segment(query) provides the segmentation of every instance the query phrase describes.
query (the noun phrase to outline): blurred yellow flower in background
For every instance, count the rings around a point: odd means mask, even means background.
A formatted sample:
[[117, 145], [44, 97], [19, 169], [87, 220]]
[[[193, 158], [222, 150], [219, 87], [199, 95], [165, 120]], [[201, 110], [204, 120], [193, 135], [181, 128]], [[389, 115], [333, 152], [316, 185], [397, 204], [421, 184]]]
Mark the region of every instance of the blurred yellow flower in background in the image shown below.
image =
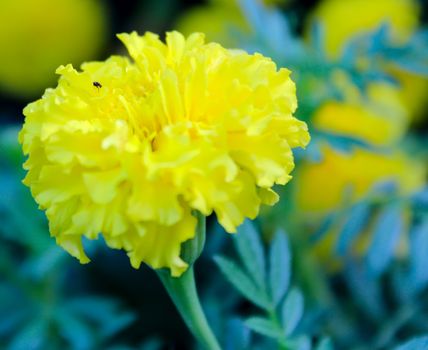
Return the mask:
[[419, 15], [420, 9], [416, 0], [349, 0], [345, 1], [341, 0], [322, 0], [310, 17], [308, 26], [308, 30], [314, 21], [319, 21], [323, 24], [325, 31], [325, 47], [327, 52], [332, 56], [340, 55], [342, 50], [349, 39], [357, 35], [365, 34], [376, 29], [382, 24], [386, 22], [390, 25], [394, 39], [398, 41], [406, 40], [414, 31], [419, 26]]
[[364, 97], [357, 93], [353, 98], [349, 97], [346, 101], [336, 101], [332, 100], [322, 104], [312, 117], [313, 126], [320, 130], [360, 139], [368, 143], [378, 146], [383, 146], [392, 144], [401, 138], [406, 131], [408, 122], [408, 117], [405, 109], [399, 100], [396, 88], [388, 84], [372, 83], [367, 89], [366, 96]]
[[178, 32], [167, 33], [165, 45], [155, 34], [150, 33], [140, 36], [135, 33], [119, 35], [134, 61], [122, 56], [114, 56], [103, 62], [84, 63], [80, 73], [70, 65], [60, 67], [57, 71], [61, 76], [57, 88], [47, 90], [42, 99], [28, 105], [23, 112], [27, 117], [19, 138], [28, 157], [25, 167], [28, 171], [25, 181], [40, 207], [46, 210], [51, 232], [61, 246], [82, 262], [88, 261], [82, 246], [82, 236], [95, 240], [101, 231], [109, 247], [126, 250], [135, 269], [143, 262], [155, 268], [169, 267], [173, 276], [180, 276], [188, 267], [180, 257], [181, 243], [194, 237], [196, 221], [191, 212], [196, 209], [205, 216], [215, 212], [220, 223], [228, 232], [234, 232], [246, 217], [256, 218], [261, 204], [273, 205], [279, 198], [271, 186], [288, 183], [294, 165], [292, 148], [305, 146], [309, 140], [306, 124], [293, 117], [297, 104], [294, 84], [287, 69], [278, 70], [273, 62], [259, 54], [250, 55], [242, 51], [228, 50], [215, 43], [205, 44], [203, 34], [193, 34], [186, 39]]
[[[321, 149], [323, 158], [320, 163], [304, 162], [299, 169], [299, 178], [296, 182], [299, 188], [297, 192], [299, 207], [304, 211], [318, 211], [323, 214], [329, 211], [337, 209], [343, 202], [345, 191], [349, 186], [354, 190], [353, 196], [347, 200], [356, 201], [367, 193], [373, 185], [380, 181], [386, 180], [390, 176], [401, 184], [411, 182], [405, 168], [413, 163], [407, 161], [405, 156], [401, 153], [385, 154], [374, 151], [357, 148], [353, 152], [346, 154], [324, 145]], [[399, 93], [394, 85], [383, 83], [373, 83], [368, 86], [364, 94], [347, 79], [339, 70], [333, 79], [344, 95], [344, 101], [331, 100], [324, 103], [315, 111], [311, 119], [314, 128], [324, 132], [351, 137], [363, 141], [369, 145], [389, 149], [399, 142], [407, 130], [408, 116], [406, 109], [399, 99]], [[419, 186], [421, 179], [417, 176], [416, 186]]]
[[[233, 34], [233, 30], [239, 30], [240, 33], [249, 33], [251, 29], [239, 5], [239, 0], [211, 0], [208, 4], [204, 5], [196, 6], [187, 11], [184, 15], [179, 18], [176, 24], [177, 29], [187, 35], [196, 31], [205, 33], [208, 40], [218, 42], [227, 47], [233, 48], [240, 46]], [[266, 6], [271, 6], [283, 4], [288, 0], [264, 0], [262, 1]]]
[[428, 81], [427, 77], [421, 76], [400, 70], [394, 67], [391, 72], [398, 81], [400, 85], [400, 99], [405, 105], [412, 120], [417, 122], [426, 116], [426, 112], [428, 105]]
[[0, 5], [0, 88], [4, 93], [24, 98], [37, 96], [48, 86], [55, 82], [54, 70], [63, 62], [71, 62], [78, 65], [85, 60], [95, 58], [102, 47], [106, 38], [107, 26], [104, 7], [100, 0], [1, 0]]
[[[411, 75], [396, 68], [384, 67], [399, 81], [400, 85], [385, 83], [370, 83], [362, 93], [342, 71], [335, 72], [332, 77], [334, 83], [344, 96], [343, 101], [327, 101], [316, 110], [311, 119], [313, 127], [322, 131], [359, 139], [375, 147], [380, 147], [381, 151], [372, 150], [355, 147], [350, 153], [345, 153], [326, 145], [321, 146], [322, 160], [318, 163], [307, 161], [301, 163], [295, 183], [296, 189], [295, 193], [296, 205], [302, 213], [302, 218], [309, 224], [308, 231], [315, 231], [328, 214], [358, 202], [368, 195], [376, 184], [392, 181], [396, 186], [400, 195], [407, 195], [422, 188], [425, 182], [426, 168], [422, 161], [410, 156], [396, 147], [408, 130], [408, 126], [423, 103], [428, 93], [428, 87], [426, 79]], [[341, 54], [346, 44], [356, 36], [370, 33], [386, 22], [390, 25], [392, 41], [398, 44], [404, 43], [418, 28], [420, 11], [418, 3], [412, 0], [351, 0], [347, 1], [333, 0], [322, 0], [309, 19], [306, 30], [309, 36], [310, 28], [316, 20], [322, 23], [325, 31], [325, 48], [328, 56], [333, 60]], [[313, 253], [329, 267], [334, 269], [342, 266], [343, 260], [337, 257], [334, 251], [340, 232], [340, 226], [333, 225], [328, 232], [314, 245]], [[363, 255], [372, 239], [372, 233], [369, 226], [352, 245], [352, 254]], [[405, 251], [404, 235], [398, 249]], [[362, 65], [371, 65], [369, 61], [362, 61]], [[409, 218], [402, 217], [404, 222]]]
[[[344, 153], [336, 150], [326, 145], [323, 149], [323, 159], [318, 163], [306, 162], [301, 165], [295, 181], [298, 208], [310, 214], [323, 215], [341, 207], [347, 199], [351, 203], [363, 198], [378, 182], [393, 181], [401, 194], [408, 194], [424, 185], [425, 173], [424, 165], [420, 162], [399, 151], [379, 153], [359, 148], [355, 148], [354, 152]], [[345, 193], [349, 197], [345, 199]]]
[[230, 2], [215, 2], [199, 6], [192, 8], [179, 18], [176, 24], [177, 29], [187, 35], [193, 32], [197, 31], [205, 33], [207, 40], [219, 42], [226, 47], [233, 48], [238, 46], [239, 44], [230, 32], [234, 29], [238, 29], [246, 34], [250, 31], [250, 27], [246, 21], [235, 1]]
[[[416, 0], [350, 0], [346, 1], [338, 0], [323, 0], [310, 16], [305, 29], [309, 36], [311, 26], [316, 21], [321, 22], [325, 30], [325, 50], [333, 58], [339, 56], [349, 40], [356, 36], [369, 33], [385, 23], [390, 26], [392, 38], [396, 43], [403, 43], [412, 35], [419, 26], [420, 6]], [[414, 119], [420, 117], [423, 109], [427, 106], [428, 88], [428, 79], [402, 71], [397, 68], [389, 68], [392, 74], [400, 84], [398, 99], [405, 104], [410, 117]]]
[[[345, 97], [343, 101], [331, 100], [324, 103], [316, 110], [311, 119], [314, 128], [324, 132], [356, 138], [372, 146], [381, 148], [378, 151], [356, 147], [349, 153], [345, 153], [326, 145], [321, 146], [321, 162], [305, 161], [300, 164], [294, 183], [296, 187], [295, 196], [296, 205], [307, 227], [308, 232], [316, 231], [327, 214], [339, 210], [345, 206], [352, 205], [367, 196], [376, 184], [389, 181], [394, 182], [400, 194], [408, 194], [422, 187], [425, 181], [425, 169], [421, 161], [415, 160], [403, 152], [397, 150], [397, 145], [406, 133], [409, 120], [409, 113], [400, 98], [400, 92], [396, 86], [386, 83], [371, 83], [363, 94], [356, 86], [352, 85], [346, 76], [338, 72], [332, 78]], [[313, 248], [313, 253], [330, 269], [335, 270], [343, 266], [343, 260], [335, 257], [334, 249], [341, 229], [334, 225]], [[363, 233], [353, 246], [353, 253], [362, 254], [371, 240], [371, 231]], [[400, 244], [400, 250], [406, 245]]]
[[[424, 186], [426, 177], [426, 169], [423, 162], [400, 151], [394, 150], [383, 153], [377, 153], [359, 148], [355, 149], [352, 153], [343, 153], [325, 145], [323, 149], [323, 158], [321, 162], [315, 163], [306, 162], [300, 165], [299, 170], [295, 177], [294, 183], [297, 187], [295, 200], [297, 206], [302, 213], [306, 228], [308, 232], [316, 232], [327, 214], [346, 208], [367, 196], [376, 184], [384, 183], [390, 181], [395, 184], [399, 195], [410, 195]], [[331, 273], [342, 269], [344, 261], [335, 252], [341, 228], [340, 224], [336, 223], [314, 244], [312, 252], [325, 266]], [[358, 237], [352, 245], [350, 253], [356, 256], [365, 254], [373, 238], [370, 224]], [[399, 244], [395, 253], [400, 256], [407, 254], [407, 235], [401, 234]], [[408, 209], [403, 212], [403, 223], [402, 232], [408, 232], [410, 214]]]

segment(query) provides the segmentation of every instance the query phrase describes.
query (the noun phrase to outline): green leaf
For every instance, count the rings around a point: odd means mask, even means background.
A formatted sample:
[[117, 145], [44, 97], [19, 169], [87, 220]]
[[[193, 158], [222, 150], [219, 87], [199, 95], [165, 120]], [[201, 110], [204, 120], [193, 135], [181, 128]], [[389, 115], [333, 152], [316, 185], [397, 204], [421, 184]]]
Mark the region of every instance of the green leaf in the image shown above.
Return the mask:
[[325, 338], [321, 340], [315, 349], [318, 350], [334, 350], [333, 344], [331, 340], [329, 338]]
[[336, 251], [339, 256], [345, 256], [355, 239], [363, 230], [367, 224], [370, 217], [371, 209], [371, 204], [367, 202], [362, 202], [355, 205], [352, 209], [339, 235], [336, 247]]
[[328, 214], [324, 217], [324, 218], [317, 230], [311, 235], [310, 239], [311, 243], [316, 243], [323, 239], [335, 223], [337, 221], [338, 217], [339, 216], [337, 212], [332, 212]]
[[428, 262], [428, 218], [423, 221], [417, 225], [411, 230], [410, 239], [410, 272], [409, 276], [413, 285], [416, 290], [420, 290], [420, 289], [425, 287], [428, 282], [428, 268], [427, 270]]
[[113, 336], [135, 321], [136, 317], [134, 313], [123, 308], [116, 300], [98, 296], [87, 296], [85, 297], [75, 298], [69, 301], [65, 305], [65, 307], [69, 313], [74, 314], [78, 318], [84, 319], [96, 324], [101, 337], [107, 338]]
[[195, 235], [193, 238], [186, 241], [181, 245], [181, 249], [180, 256], [184, 261], [190, 265], [194, 264], [194, 263], [200, 256], [202, 252], [205, 245], [206, 235], [206, 219], [204, 215], [198, 211], [193, 211], [192, 214], [197, 220], [197, 226], [195, 231]]
[[255, 304], [264, 309], [268, 309], [270, 305], [268, 300], [266, 296], [243, 271], [242, 269], [233, 262], [223, 257], [218, 256], [214, 258], [214, 259], [217, 264], [222, 272], [228, 280], [242, 295]]
[[303, 315], [304, 307], [304, 301], [302, 293], [297, 289], [293, 288], [288, 294], [283, 304], [282, 309], [282, 322], [286, 337], [292, 334], [296, 328]]
[[[28, 318], [29, 311], [25, 308], [23, 309], [18, 309], [12, 310], [7, 314], [3, 312], [0, 313], [0, 339], [10, 334], [14, 334], [21, 324]], [[5, 299], [0, 299], [1, 300], [7, 300]]]
[[287, 237], [284, 231], [280, 230], [276, 232], [276, 233], [270, 249], [270, 259], [269, 282], [272, 300], [275, 306], [279, 303], [287, 291], [290, 282], [291, 268], [290, 263], [291, 257]]
[[91, 328], [84, 320], [80, 319], [66, 310], [59, 310], [56, 314], [56, 319], [58, 326], [59, 331], [61, 335], [69, 344], [71, 349], [79, 350], [90, 349], [92, 348], [95, 342], [95, 332]]
[[428, 209], [428, 186], [425, 186], [425, 187], [416, 193], [411, 197], [411, 200], [413, 204], [417, 209], [424, 210]]
[[293, 349], [298, 350], [311, 350], [311, 340], [306, 336], [301, 336], [295, 340], [295, 345], [294, 343]]
[[234, 238], [234, 242], [244, 266], [248, 273], [261, 290], [266, 290], [265, 275], [265, 259], [264, 252], [259, 233], [255, 229], [250, 220], [246, 220], [238, 229], [238, 232]]
[[136, 320], [136, 316], [134, 313], [127, 311], [123, 311], [113, 316], [108, 320], [107, 319], [102, 328], [102, 337], [109, 338], [113, 336], [124, 329]]
[[399, 235], [403, 227], [402, 218], [401, 207], [395, 204], [391, 204], [384, 209], [380, 214], [374, 230], [374, 235], [367, 256], [368, 271], [374, 276], [379, 276], [387, 267], [393, 256], [394, 251], [399, 239]]
[[395, 350], [424, 350], [428, 349], [428, 336], [422, 336], [424, 337], [415, 338], [395, 348]]
[[250, 332], [248, 328], [244, 326], [244, 323], [240, 319], [234, 318], [227, 322], [226, 347], [225, 345], [226, 350], [245, 350], [249, 348], [250, 338]]
[[8, 350], [41, 350], [46, 349], [47, 341], [47, 326], [44, 320], [38, 319], [29, 324], [18, 332], [15, 335], [8, 347]]
[[245, 325], [249, 328], [255, 332], [256, 332], [265, 336], [277, 339], [282, 337], [282, 333], [280, 328], [269, 319], [262, 317], [254, 316], [256, 317], [251, 317], [245, 321]]
[[294, 350], [311, 350], [311, 340], [306, 336], [304, 335], [294, 339], [290, 342], [292, 345], [290, 348]]
[[140, 350], [160, 350], [165, 348], [167, 346], [163, 343], [165, 342], [161, 339], [156, 337], [153, 337], [143, 342], [145, 343], [143, 343], [140, 347], [137, 348]]

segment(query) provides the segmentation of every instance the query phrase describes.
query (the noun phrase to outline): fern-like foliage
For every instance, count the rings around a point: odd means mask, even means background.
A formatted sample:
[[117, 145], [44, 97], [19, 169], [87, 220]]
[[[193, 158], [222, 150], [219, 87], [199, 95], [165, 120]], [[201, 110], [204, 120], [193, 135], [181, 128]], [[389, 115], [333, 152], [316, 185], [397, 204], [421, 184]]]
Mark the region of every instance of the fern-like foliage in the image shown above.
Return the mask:
[[[311, 337], [299, 328], [303, 317], [305, 308], [303, 295], [299, 288], [290, 285], [291, 277], [291, 254], [287, 237], [284, 231], [278, 229], [266, 253], [260, 238], [260, 234], [255, 228], [253, 223], [246, 221], [239, 229], [238, 234], [232, 238], [240, 261], [220, 256], [215, 257], [215, 261], [226, 278], [242, 296], [262, 311], [246, 318], [241, 325], [264, 337], [270, 338], [276, 342], [278, 348], [294, 350], [303, 349], [329, 350], [334, 348], [328, 339], [324, 339], [315, 346], [312, 345]], [[246, 342], [236, 345], [235, 349], [259, 348], [260, 343], [248, 344], [249, 338], [241, 338]]]

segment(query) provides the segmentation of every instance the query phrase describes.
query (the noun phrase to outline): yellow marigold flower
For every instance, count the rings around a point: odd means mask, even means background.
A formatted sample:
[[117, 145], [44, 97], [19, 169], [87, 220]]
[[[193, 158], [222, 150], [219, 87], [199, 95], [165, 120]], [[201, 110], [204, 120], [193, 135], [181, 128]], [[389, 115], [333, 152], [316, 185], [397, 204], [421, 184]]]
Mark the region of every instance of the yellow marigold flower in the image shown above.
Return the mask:
[[391, 153], [376, 153], [366, 150], [357, 148], [351, 153], [343, 153], [328, 147], [323, 147], [323, 160], [318, 163], [307, 162], [301, 165], [295, 181], [298, 189], [296, 193], [298, 207], [303, 211], [317, 215], [339, 208], [343, 203], [345, 191], [350, 190], [350, 196], [347, 200], [356, 201], [364, 197], [375, 184], [384, 181], [394, 181], [403, 195], [411, 192], [423, 186], [425, 179], [425, 170], [423, 164], [410, 158], [402, 152], [395, 151]]
[[305, 146], [309, 140], [306, 124], [292, 117], [297, 105], [294, 84], [287, 69], [277, 70], [273, 62], [259, 54], [250, 55], [242, 51], [228, 50], [215, 43], [205, 44], [203, 34], [192, 34], [187, 39], [177, 32], [166, 33], [166, 45], [152, 32], [141, 36], [135, 33], [119, 35], [134, 61], [122, 56], [113, 56], [103, 62], [83, 63], [81, 73], [69, 65], [60, 67], [56, 72], [61, 75], [57, 88], [46, 90], [43, 98], [25, 107], [26, 120], [19, 137], [28, 158], [24, 168], [29, 171], [24, 181], [31, 189], [34, 197], [49, 219], [51, 233], [60, 245], [83, 263], [89, 261], [82, 248], [81, 237], [96, 239], [101, 232], [110, 247], [126, 250], [135, 269], [142, 261], [156, 268], [169, 267], [173, 276], [178, 276], [187, 269], [187, 264], [180, 257], [180, 244], [194, 236], [196, 221], [192, 214], [194, 209], [205, 215], [215, 212], [221, 225], [231, 233], [245, 218], [256, 218], [261, 203], [273, 205], [278, 198], [271, 186], [288, 183], [294, 164], [291, 148]]
[[345, 1], [341, 0], [323, 0], [315, 10], [309, 20], [307, 28], [308, 33], [313, 21], [320, 21], [324, 25], [326, 35], [325, 40], [326, 50], [330, 55], [335, 56], [340, 54], [346, 42], [354, 36], [366, 33], [376, 29], [380, 25], [386, 21], [391, 27], [393, 37], [398, 41], [406, 40], [413, 32], [419, 24], [419, 15], [420, 9], [416, 0], [349, 0]]
[[94, 58], [104, 44], [107, 28], [105, 12], [100, 0], [60, 0], [56, 1], [48, 0], [1, 0], [0, 5], [0, 89], [9, 94], [24, 97], [39, 95], [45, 88], [55, 82], [54, 69], [64, 62], [70, 62], [78, 64], [85, 60]]

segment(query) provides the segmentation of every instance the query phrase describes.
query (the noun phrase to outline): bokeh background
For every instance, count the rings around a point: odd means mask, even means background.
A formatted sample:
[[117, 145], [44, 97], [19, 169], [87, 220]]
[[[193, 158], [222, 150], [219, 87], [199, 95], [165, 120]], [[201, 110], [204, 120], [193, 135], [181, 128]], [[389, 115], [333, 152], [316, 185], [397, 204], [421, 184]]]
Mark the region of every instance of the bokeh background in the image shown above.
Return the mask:
[[[297, 153], [293, 182], [281, 191], [282, 199], [276, 207], [264, 210], [255, 224], [266, 247], [279, 227], [287, 232], [293, 257], [293, 284], [299, 286], [305, 299], [305, 314], [296, 332], [314, 344], [323, 337], [328, 337], [336, 349], [392, 349], [410, 338], [428, 334], [428, 194], [427, 181], [428, 159], [428, 8], [428, 1], [418, 0], [195, 0], [191, 1], [167, 0], [0, 0], [0, 349], [190, 349], [197, 348], [152, 270], [147, 267], [132, 269], [124, 253], [106, 249], [102, 242], [86, 242], [92, 258], [91, 264], [83, 266], [63, 252], [50, 238], [44, 213], [38, 210], [28, 190], [21, 183], [23, 157], [16, 136], [24, 120], [22, 109], [28, 103], [41, 97], [45, 89], [56, 85], [55, 69], [62, 64], [99, 60], [125, 52], [114, 34], [136, 30], [141, 34], [148, 30], [163, 35], [166, 30], [178, 30], [186, 34], [196, 31], [206, 32], [207, 40], [219, 42], [229, 48], [243, 49], [272, 57], [278, 66], [291, 68], [299, 100], [298, 118], [308, 123], [312, 138], [310, 147]], [[274, 349], [278, 345], [238, 322], [257, 309], [231, 287], [211, 258], [219, 253], [234, 257], [231, 239], [209, 218], [207, 246], [196, 270], [202, 301], [217, 335], [226, 349], [240, 349], [231, 339], [239, 332], [246, 335], [245, 349]]]

